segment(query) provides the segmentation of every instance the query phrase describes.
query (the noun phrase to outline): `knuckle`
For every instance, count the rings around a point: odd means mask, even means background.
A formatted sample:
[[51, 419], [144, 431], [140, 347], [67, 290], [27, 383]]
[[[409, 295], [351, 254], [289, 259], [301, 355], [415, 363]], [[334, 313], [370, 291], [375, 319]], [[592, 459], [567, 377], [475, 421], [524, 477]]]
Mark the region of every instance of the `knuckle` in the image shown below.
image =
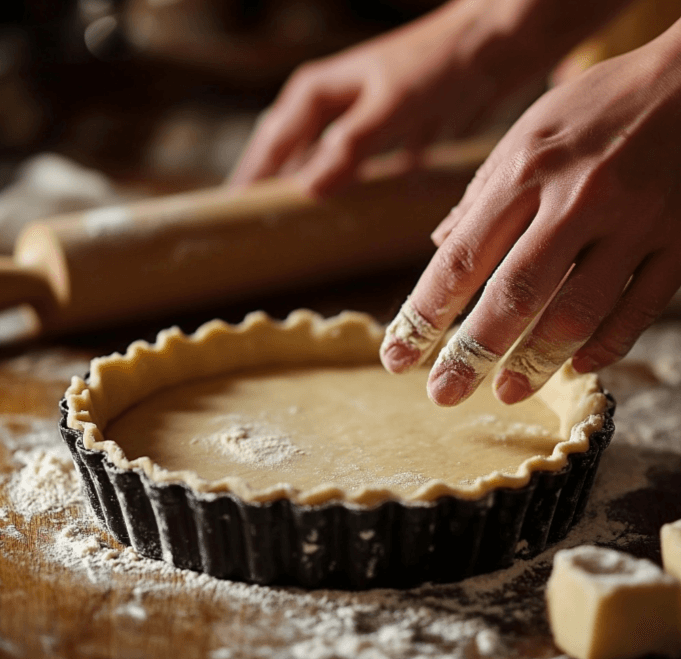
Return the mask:
[[611, 365], [622, 359], [631, 349], [642, 332], [654, 322], [659, 314], [655, 309], [637, 305], [629, 305], [622, 309], [616, 320], [607, 332], [599, 333], [590, 350], [597, 358], [599, 365], [604, 366]]
[[552, 140], [547, 140], [545, 136], [540, 133], [531, 133], [525, 137], [523, 142], [510, 160], [511, 177], [517, 187], [524, 188], [543, 180], [548, 176], [558, 171], [568, 163], [570, 156], [568, 146]]
[[582, 342], [591, 336], [599, 325], [604, 314], [604, 308], [598, 305], [598, 301], [575, 296], [568, 299], [564, 299], [559, 302], [558, 307], [551, 315], [553, 331], [564, 340]]
[[444, 286], [449, 293], [457, 292], [461, 285], [470, 281], [480, 270], [480, 260], [477, 252], [473, 247], [460, 237], [455, 237], [447, 240], [439, 250], [442, 279]]
[[349, 161], [354, 159], [362, 140], [362, 135], [359, 131], [347, 129], [343, 127], [339, 127], [331, 130], [325, 138], [326, 145], [335, 153], [337, 159], [342, 160]]
[[540, 168], [537, 162], [538, 158], [538, 154], [528, 147], [523, 147], [513, 155], [509, 162], [510, 173], [509, 176], [510, 180], [517, 189], [523, 189], [535, 183], [540, 172]]
[[531, 317], [537, 312], [541, 305], [541, 299], [538, 287], [534, 278], [530, 273], [520, 271], [502, 279], [499, 286], [491, 290], [491, 301], [499, 313], [508, 318]]
[[635, 339], [657, 319], [659, 311], [651, 307], [640, 304], [630, 304], [623, 305], [622, 312], [619, 314], [618, 323], [622, 335], [627, 337], [627, 340]]
[[334, 151], [339, 159], [350, 161], [357, 160], [362, 154], [365, 147], [370, 140], [374, 132], [374, 127], [372, 123], [367, 121], [360, 123], [354, 123], [351, 125], [346, 125], [340, 124], [329, 131], [324, 140], [329, 149]]
[[623, 339], [611, 334], [612, 335], [599, 337], [590, 347], [590, 353], [594, 355], [600, 367], [611, 365], [619, 361], [628, 353], [632, 346], [629, 342], [624, 341]]
[[[593, 162], [581, 172], [576, 173], [571, 188], [571, 193], [566, 205], [571, 211], [578, 211], [579, 209], [592, 207], [596, 199], [612, 198], [617, 199], [619, 195], [618, 185], [609, 168], [605, 163]], [[566, 215], [571, 215], [568, 211]]]

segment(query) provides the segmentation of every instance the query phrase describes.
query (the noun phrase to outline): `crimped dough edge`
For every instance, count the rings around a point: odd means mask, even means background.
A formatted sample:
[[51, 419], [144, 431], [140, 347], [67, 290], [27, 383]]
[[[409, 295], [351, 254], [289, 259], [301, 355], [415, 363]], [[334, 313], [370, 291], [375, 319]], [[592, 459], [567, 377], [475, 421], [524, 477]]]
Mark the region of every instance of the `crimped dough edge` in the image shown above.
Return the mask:
[[446, 495], [468, 500], [480, 499], [497, 488], [520, 488], [526, 485], [535, 471], [558, 472], [566, 466], [569, 454], [588, 451], [590, 435], [602, 429], [608, 402], [596, 376], [578, 374], [566, 363], [537, 394], [559, 416], [563, 441], [557, 443], [550, 457], [537, 456], [524, 460], [513, 475], [493, 472], [465, 485], [453, 485], [432, 479], [404, 498], [385, 488], [364, 488], [348, 490], [329, 482], [306, 490], [299, 490], [285, 483], [262, 489], [254, 489], [242, 478], [232, 476], [209, 482], [191, 471], [168, 471], [146, 457], [128, 460], [119, 445], [105, 438], [107, 424], [133, 405], [161, 389], [188, 381], [259, 366], [295, 364], [333, 363], [346, 364], [376, 363], [385, 328], [367, 314], [348, 311], [327, 319], [309, 310], [296, 310], [283, 321], [273, 320], [263, 312], [253, 312], [235, 326], [216, 319], [203, 325], [189, 336], [176, 327], [161, 331], [153, 344], [143, 341], [133, 342], [124, 354], [117, 353], [93, 359], [88, 381], [74, 376], [66, 393], [68, 427], [82, 432], [84, 448], [103, 452], [116, 468], [141, 471], [153, 484], [181, 483], [208, 498], [227, 492], [248, 503], [264, 503], [284, 498], [301, 505], [320, 505], [333, 502], [362, 506], [372, 506], [390, 500], [412, 505], [427, 505]]

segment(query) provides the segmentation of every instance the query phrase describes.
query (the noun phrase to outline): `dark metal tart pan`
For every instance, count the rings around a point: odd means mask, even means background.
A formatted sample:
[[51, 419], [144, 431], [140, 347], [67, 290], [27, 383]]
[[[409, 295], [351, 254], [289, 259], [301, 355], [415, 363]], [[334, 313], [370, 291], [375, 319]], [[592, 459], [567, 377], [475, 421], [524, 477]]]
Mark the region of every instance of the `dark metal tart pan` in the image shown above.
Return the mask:
[[603, 450], [609, 445], [614, 432], [614, 401], [610, 395], [602, 429], [591, 434], [588, 451], [569, 454], [566, 466], [558, 472], [536, 471], [524, 488], [498, 488], [473, 501], [446, 495], [430, 503], [409, 504], [391, 500], [370, 508], [344, 503], [306, 506], [282, 499], [265, 503], [247, 503], [228, 493], [200, 493], [181, 483], [155, 483], [140, 469], [124, 470], [115, 466], [104, 452], [84, 448], [82, 432], [67, 427], [67, 402], [61, 401], [60, 433], [70, 450], [95, 517], [119, 542], [133, 546], [139, 554], [218, 577], [264, 584], [294, 584], [312, 588], [333, 587], [357, 589], [382, 586], [403, 587], [425, 582], [452, 582], [512, 565], [515, 555], [532, 556], [564, 537], [583, 513]]

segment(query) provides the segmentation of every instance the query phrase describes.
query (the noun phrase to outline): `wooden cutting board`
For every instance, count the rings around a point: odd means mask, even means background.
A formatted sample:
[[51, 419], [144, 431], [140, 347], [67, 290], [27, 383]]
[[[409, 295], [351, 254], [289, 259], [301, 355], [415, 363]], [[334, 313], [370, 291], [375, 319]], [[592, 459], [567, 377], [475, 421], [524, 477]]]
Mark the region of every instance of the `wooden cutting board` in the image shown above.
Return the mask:
[[[543, 589], [550, 570], [552, 551], [494, 574], [469, 579], [459, 584], [426, 586], [409, 591], [311, 592], [290, 588], [265, 588], [215, 580], [144, 559], [138, 561], [92, 523], [72, 481], [68, 455], [59, 452], [56, 405], [72, 373], [83, 374], [89, 358], [102, 351], [91, 336], [88, 349], [65, 343], [36, 344], [0, 356], [0, 657], [34, 657], [152, 659], [176, 656], [185, 658], [308, 657], [319, 659], [360, 656], [363, 650], [375, 657], [447, 656], [543, 659], [562, 655], [552, 643], [544, 612]], [[605, 373], [606, 382], [619, 400], [619, 431], [604, 458], [585, 518], [560, 547], [593, 541], [659, 560], [657, 530], [662, 523], [681, 517], [681, 439], [677, 420], [681, 378], [677, 347], [681, 344], [681, 317], [674, 317], [654, 327], [634, 355]], [[370, 305], [383, 320], [404, 292], [366, 280], [367, 289], [377, 291]], [[351, 307], [356, 292], [333, 304]], [[59, 498], [76, 497], [74, 504], [64, 507]], [[323, 308], [324, 302], [308, 300], [312, 308]]]

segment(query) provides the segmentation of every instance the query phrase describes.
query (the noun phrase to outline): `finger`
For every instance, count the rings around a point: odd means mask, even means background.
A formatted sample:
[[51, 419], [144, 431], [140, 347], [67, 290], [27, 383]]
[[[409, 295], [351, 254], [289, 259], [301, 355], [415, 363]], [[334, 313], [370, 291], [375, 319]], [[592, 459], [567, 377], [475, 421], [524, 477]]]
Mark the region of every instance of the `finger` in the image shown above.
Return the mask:
[[[440, 405], [455, 405], [470, 396], [484, 378], [530, 324], [546, 303], [570, 267], [580, 246], [558, 238], [549, 242], [545, 234], [550, 226], [547, 216], [549, 211], [542, 211], [510, 251], [487, 284], [479, 302], [439, 355], [429, 376], [428, 391], [432, 400]], [[546, 245], [561, 245], [548, 251]]]
[[[539, 201], [531, 188], [519, 197], [514, 195], [501, 174], [490, 185], [490, 194], [480, 197], [467, 216], [437, 251], [418, 282], [408, 302], [409, 307], [403, 309], [388, 330], [381, 349], [382, 360], [388, 371], [401, 372], [424, 362], [436, 342], [471, 298], [531, 221]], [[412, 309], [418, 314], [418, 322], [413, 321]], [[404, 327], [413, 327], [409, 332]]]
[[443, 121], [440, 116], [434, 115], [428, 118], [423, 118], [421, 124], [408, 131], [408, 133], [403, 143], [404, 148], [409, 157], [409, 165], [411, 169], [418, 169], [422, 166], [424, 153], [428, 146], [435, 142], [442, 129]]
[[297, 177], [304, 188], [314, 195], [324, 197], [340, 189], [352, 179], [361, 162], [370, 155], [376, 154], [399, 133], [399, 128], [393, 120], [393, 107], [382, 98], [370, 97], [360, 99], [324, 133], [314, 155]]
[[506, 359], [501, 370], [495, 378], [494, 387], [497, 397], [503, 402], [510, 404], [523, 400], [541, 388], [552, 375], [588, 340], [615, 305], [625, 287], [635, 263], [627, 263], [622, 246], [601, 242], [581, 254], [572, 272], [542, 314], [536, 325]]
[[438, 248], [443, 243], [459, 222], [468, 213], [478, 197], [484, 193], [487, 184], [498, 172], [500, 164], [504, 162], [515, 138], [514, 134], [507, 132], [499, 141], [486, 159], [476, 172], [473, 178], [467, 187], [459, 203], [451, 210], [449, 214], [431, 234], [431, 238]]
[[344, 85], [335, 86], [331, 76], [320, 77], [316, 74], [306, 74], [294, 79], [285, 88], [273, 107], [254, 134], [230, 182], [230, 186], [242, 186], [278, 173], [290, 157], [305, 152], [320, 135], [327, 124], [354, 101], [358, 92], [350, 86]]
[[431, 239], [437, 247], [441, 246], [459, 222], [471, 208], [473, 204], [482, 193], [487, 183], [497, 168], [497, 161], [490, 156], [485, 161], [478, 169], [473, 178], [467, 186], [463, 196], [457, 205], [452, 208], [449, 214], [438, 226], [431, 234]]
[[618, 361], [627, 354], [641, 334], [660, 315], [675, 293], [681, 283], [681, 266], [677, 254], [665, 255], [656, 254], [646, 260], [636, 272], [632, 280], [612, 311], [586, 343], [577, 352], [572, 361], [573, 367], [580, 373], [597, 370]]
[[381, 360], [387, 370], [393, 373], [401, 373], [416, 365], [425, 361], [445, 331], [446, 327], [437, 327], [426, 318], [414, 307], [409, 297], [404, 303], [396, 317], [387, 328], [385, 337], [380, 352]]

